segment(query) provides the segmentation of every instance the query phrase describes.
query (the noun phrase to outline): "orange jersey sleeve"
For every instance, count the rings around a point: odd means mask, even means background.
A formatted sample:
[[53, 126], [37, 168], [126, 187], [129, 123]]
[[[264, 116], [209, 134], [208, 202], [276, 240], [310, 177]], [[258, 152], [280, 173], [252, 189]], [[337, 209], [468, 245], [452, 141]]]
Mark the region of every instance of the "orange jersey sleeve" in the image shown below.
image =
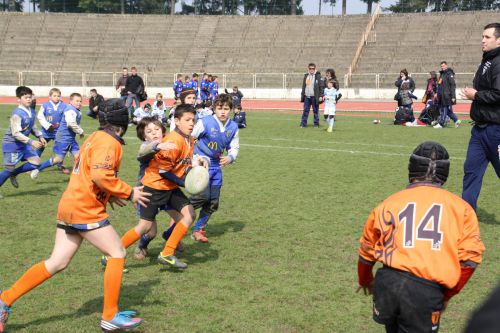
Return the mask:
[[71, 224], [86, 224], [93, 223], [104, 220], [109, 216], [106, 211], [106, 206], [110, 196], [114, 196], [125, 199], [130, 196], [132, 188], [117, 177], [118, 170], [120, 166], [122, 155], [122, 144], [119, 139], [104, 131], [96, 131], [84, 142], [75, 162], [68, 186], [62, 196], [59, 204], [57, 218], [61, 221]]
[[434, 281], [448, 288], [454, 287], [460, 278], [460, 261], [470, 260], [480, 264], [484, 246], [480, 238], [478, 222], [474, 211], [467, 203], [457, 196], [439, 187], [419, 184], [413, 184], [406, 189], [391, 196], [371, 212], [366, 222], [363, 234], [360, 240], [359, 255], [367, 261], [379, 261], [388, 266], [408, 272], [422, 278]]
[[180, 178], [183, 178], [188, 167], [191, 166], [194, 146], [194, 138], [184, 136], [176, 131], [172, 131], [163, 138], [162, 142], [167, 142], [175, 144], [175, 148], [167, 150], [160, 150], [151, 161], [142, 179], [142, 184], [149, 187], [160, 190], [171, 190], [177, 188], [178, 185], [164, 178], [160, 174], [160, 170], [164, 171], [171, 172]]

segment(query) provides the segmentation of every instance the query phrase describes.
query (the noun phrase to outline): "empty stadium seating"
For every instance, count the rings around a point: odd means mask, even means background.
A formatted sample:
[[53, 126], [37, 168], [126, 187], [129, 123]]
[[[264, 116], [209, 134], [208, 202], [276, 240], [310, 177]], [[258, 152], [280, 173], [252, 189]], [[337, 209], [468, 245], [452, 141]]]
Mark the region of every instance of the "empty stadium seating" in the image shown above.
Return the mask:
[[[16, 71], [40, 71], [44, 73], [22, 73], [23, 77], [28, 85], [47, 81], [47, 75], [55, 85], [73, 85], [86, 81], [89, 85], [112, 84], [112, 72], [120, 72], [122, 66], [137, 66], [140, 73], [148, 73], [148, 85], [171, 85], [175, 74], [196, 72], [225, 73], [227, 87], [235, 84], [252, 86], [254, 81], [250, 73], [268, 73], [255, 78], [257, 87], [283, 87], [283, 73], [287, 73], [286, 84], [298, 85], [309, 61], [315, 62], [320, 70], [334, 68], [342, 84], [362, 35], [370, 19], [369, 15], [333, 16], [202, 16], [63, 14], [42, 14], [0, 13], [0, 84], [17, 79]], [[440, 60], [447, 60], [457, 73], [473, 73], [481, 57], [480, 40], [481, 29], [487, 22], [498, 21], [498, 12], [483, 12], [400, 14], [380, 14], [363, 50], [351, 83], [352, 87], [380, 88], [391, 87], [401, 68], [406, 68], [413, 73], [426, 73], [431, 70], [438, 70]], [[469, 83], [472, 76], [458, 74], [457, 85]], [[426, 74], [413, 74], [418, 85], [424, 85]]]

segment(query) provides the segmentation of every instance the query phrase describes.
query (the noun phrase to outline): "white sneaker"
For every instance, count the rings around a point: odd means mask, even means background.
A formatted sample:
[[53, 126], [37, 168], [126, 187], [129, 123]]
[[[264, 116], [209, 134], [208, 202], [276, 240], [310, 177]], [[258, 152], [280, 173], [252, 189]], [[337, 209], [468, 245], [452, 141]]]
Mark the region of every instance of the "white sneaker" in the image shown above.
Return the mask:
[[461, 123], [461, 120], [457, 120], [457, 122], [455, 122], [455, 128], [458, 128]]
[[437, 125], [433, 126], [433, 128], [438, 129], [444, 128], [439, 124], [440, 123], [436, 124]]
[[30, 176], [32, 180], [36, 180], [40, 171], [37, 169], [35, 169], [31, 171]]

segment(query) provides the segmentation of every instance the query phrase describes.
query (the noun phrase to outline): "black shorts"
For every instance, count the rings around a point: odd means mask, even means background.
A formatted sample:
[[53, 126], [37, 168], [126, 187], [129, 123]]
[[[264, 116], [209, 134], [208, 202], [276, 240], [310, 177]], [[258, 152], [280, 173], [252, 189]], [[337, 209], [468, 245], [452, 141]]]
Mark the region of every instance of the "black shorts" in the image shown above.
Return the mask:
[[186, 206], [190, 204], [189, 200], [182, 191], [178, 188], [171, 190], [159, 190], [144, 186], [144, 191], [153, 195], [149, 197], [150, 201], [147, 205], [147, 207], [141, 207], [140, 212], [140, 218], [149, 221], [154, 222], [157, 214], [162, 207], [166, 205], [170, 208], [175, 210], [179, 212]]
[[104, 219], [104, 220], [97, 222], [89, 224], [70, 224], [63, 221], [57, 221], [57, 228], [63, 229], [66, 233], [67, 234], [77, 234], [81, 232], [86, 232], [102, 228], [111, 225], [108, 219]]
[[440, 321], [440, 316], [444, 300], [443, 293], [443, 289], [438, 283], [420, 278], [410, 273], [401, 271], [385, 266], [377, 271], [374, 284], [373, 293], [373, 320], [386, 326], [386, 333], [398, 332], [433, 333], [438, 332]]

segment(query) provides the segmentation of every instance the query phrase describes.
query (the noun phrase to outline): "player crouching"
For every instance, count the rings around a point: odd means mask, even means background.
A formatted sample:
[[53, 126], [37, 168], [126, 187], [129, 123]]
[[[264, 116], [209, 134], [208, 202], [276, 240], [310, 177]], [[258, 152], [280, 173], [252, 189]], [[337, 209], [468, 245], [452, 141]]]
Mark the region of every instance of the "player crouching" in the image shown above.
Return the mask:
[[[449, 300], [463, 288], [482, 259], [484, 246], [481, 240], [477, 218], [473, 208], [459, 197], [441, 188], [448, 178], [450, 162], [448, 153], [444, 147], [438, 143], [429, 141], [421, 144], [415, 149], [409, 160], [409, 184], [406, 189], [392, 195], [373, 210], [367, 220], [360, 242], [358, 268], [359, 286], [358, 291], [363, 289], [366, 295], [373, 293], [373, 317], [375, 321], [385, 326], [387, 332], [437, 332], [439, 328], [440, 315], [444, 311]], [[378, 261], [384, 265], [378, 270], [374, 280], [371, 267]]]
[[116, 176], [118, 172], [122, 156], [122, 138], [128, 126], [128, 110], [120, 99], [114, 99], [100, 105], [99, 112], [100, 130], [93, 133], [84, 143], [74, 165], [67, 189], [63, 194], [59, 204], [54, 248], [50, 258], [31, 267], [8, 289], [0, 293], [0, 332], [4, 332], [11, 305], [22, 296], [67, 267], [85, 239], [108, 257], [108, 262], [104, 275], [104, 302], [101, 327], [104, 331], [132, 328], [142, 323], [142, 318], [134, 318], [135, 311], [118, 311], [118, 302], [121, 288], [122, 274], [126, 254], [119, 237], [109, 222], [106, 207], [108, 203], [115, 203], [120, 206], [125, 205], [124, 199], [144, 206], [148, 199], [149, 194], [143, 192], [141, 187], [132, 188]]

